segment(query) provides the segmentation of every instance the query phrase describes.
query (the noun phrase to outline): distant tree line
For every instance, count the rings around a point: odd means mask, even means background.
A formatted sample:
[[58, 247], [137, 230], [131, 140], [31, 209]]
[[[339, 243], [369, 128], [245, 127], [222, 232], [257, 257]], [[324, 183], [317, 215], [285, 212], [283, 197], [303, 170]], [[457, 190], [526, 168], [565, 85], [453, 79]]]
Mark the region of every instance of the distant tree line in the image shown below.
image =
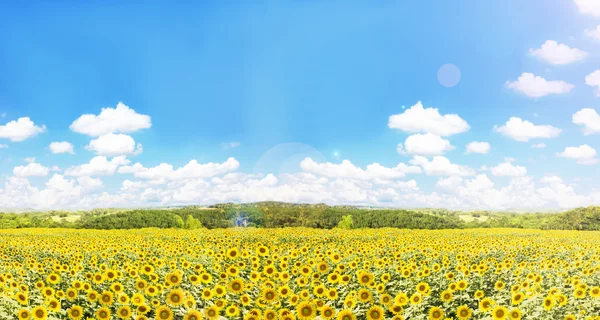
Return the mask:
[[68, 228], [111, 229], [129, 229], [153, 227], [160, 228], [184, 228], [188, 229], [209, 228], [251, 227], [278, 228], [284, 227], [341, 228], [382, 228], [386, 227], [416, 229], [496, 228], [519, 228], [581, 230], [600, 230], [600, 207], [579, 208], [560, 213], [522, 213], [479, 211], [454, 211], [443, 209], [391, 209], [359, 208], [348, 206], [330, 206], [323, 204], [312, 205], [275, 202], [260, 202], [248, 204], [238, 204], [228, 203], [215, 205], [208, 208], [195, 206], [179, 208], [126, 210], [118, 209], [84, 211], [76, 212], [78, 219], [68, 219], [75, 214], [59, 211], [20, 213], [0, 213], [0, 228], [62, 227]]

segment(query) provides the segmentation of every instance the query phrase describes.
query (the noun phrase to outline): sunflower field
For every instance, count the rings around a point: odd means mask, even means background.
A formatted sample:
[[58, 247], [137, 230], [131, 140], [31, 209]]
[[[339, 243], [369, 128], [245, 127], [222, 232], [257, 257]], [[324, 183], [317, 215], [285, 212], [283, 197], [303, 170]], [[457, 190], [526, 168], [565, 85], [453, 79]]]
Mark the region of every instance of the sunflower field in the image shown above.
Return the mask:
[[379, 319], [600, 319], [600, 232], [545, 231], [516, 229], [414, 230], [391, 229], [325, 230], [302, 228], [261, 229], [257, 228], [234, 228], [230, 229], [198, 230], [149, 229], [108, 231], [63, 229], [16, 229], [0, 231], [0, 319], [132, 319], [189, 320], [214, 319], [281, 320], [334, 319], [338, 320]]

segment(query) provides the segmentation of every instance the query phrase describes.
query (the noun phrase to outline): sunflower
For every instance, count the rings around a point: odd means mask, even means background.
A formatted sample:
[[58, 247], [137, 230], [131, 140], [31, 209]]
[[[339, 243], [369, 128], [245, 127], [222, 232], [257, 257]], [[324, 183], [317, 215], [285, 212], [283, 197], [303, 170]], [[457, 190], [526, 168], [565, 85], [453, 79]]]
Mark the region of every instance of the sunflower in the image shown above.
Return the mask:
[[417, 292], [423, 295], [424, 295], [430, 291], [430, 286], [426, 283], [422, 282], [418, 284], [417, 283], [416, 288]]
[[383, 308], [379, 306], [371, 306], [373, 307], [369, 308], [366, 314], [368, 320], [380, 320], [384, 319], [385, 313], [385, 312]]
[[42, 295], [46, 297], [50, 297], [54, 296], [55, 292], [53, 288], [49, 287], [44, 287], [46, 288], [42, 289]]
[[17, 316], [18, 320], [29, 320], [31, 317], [31, 312], [27, 309], [21, 309], [17, 312]]
[[176, 286], [182, 283], [182, 275], [180, 272], [176, 271], [175, 271], [169, 274], [165, 277], [165, 281], [168, 285], [172, 286]]
[[86, 296], [88, 301], [90, 302], [94, 302], [95, 301], [98, 299], [98, 292], [92, 290], [88, 292]]
[[262, 293], [262, 299], [267, 302], [270, 303], [275, 302], [276, 299], [277, 301], [278, 296], [277, 291], [271, 288], [266, 288]]
[[53, 273], [49, 275], [48, 275], [46, 279], [47, 282], [51, 284], [55, 284], [59, 283], [61, 279], [60, 275], [56, 274], [57, 273]]
[[472, 310], [466, 305], [462, 305], [457, 308], [456, 315], [459, 320], [466, 320], [471, 318], [472, 316]]
[[237, 306], [233, 305], [231, 305], [226, 308], [225, 309], [225, 313], [227, 317], [231, 318], [236, 317], [240, 314], [240, 310]]
[[174, 289], [169, 292], [166, 297], [166, 303], [170, 306], [176, 307], [182, 305], [184, 302], [184, 291], [180, 289]]
[[207, 318], [211, 320], [215, 320], [219, 319], [220, 315], [219, 317], [220, 309], [214, 305], [209, 307], [204, 310], [204, 313]]
[[358, 300], [363, 303], [366, 303], [372, 301], [372, 295], [370, 291], [366, 289], [360, 289], [358, 293]]
[[356, 316], [351, 310], [345, 309], [337, 313], [336, 320], [356, 320]]
[[155, 319], [158, 320], [173, 320], [174, 316], [173, 312], [169, 307], [164, 305], [161, 305], [156, 308], [155, 313]]
[[106, 307], [102, 307], [96, 311], [96, 318], [100, 320], [107, 320], [111, 318], [111, 313], [110, 309]]
[[235, 294], [239, 294], [244, 291], [244, 282], [242, 279], [238, 278], [237, 278], [230, 281], [229, 284], [228, 288], [230, 292]]
[[143, 315], [149, 312], [152, 309], [147, 305], [143, 304], [138, 306], [137, 305], [136, 311], [138, 314], [142, 314]]
[[522, 318], [522, 314], [520, 310], [518, 308], [514, 308], [509, 311], [509, 319], [514, 320], [519, 320]]
[[227, 292], [226, 287], [222, 285], [218, 284], [213, 288], [213, 292], [216, 296], [221, 297], [225, 296]]
[[484, 312], [490, 311], [492, 308], [494, 304], [494, 301], [490, 298], [483, 298], [479, 303], [479, 309]]
[[193, 309], [189, 309], [184, 316], [183, 320], [203, 320], [204, 318], [201, 312], [197, 310]]
[[335, 309], [327, 305], [326, 305], [320, 309], [320, 318], [323, 319], [328, 320], [334, 318], [335, 314]]
[[586, 297], [586, 290], [585, 290], [581, 288], [577, 288], [573, 293], [573, 296], [578, 299], [582, 299]]
[[28, 303], [28, 297], [25, 293], [21, 292], [20, 292], [15, 295], [15, 299], [18, 300], [16, 301], [22, 305], [27, 305]]
[[100, 296], [99, 300], [102, 305], [107, 306], [112, 304], [113, 302], [114, 297], [112, 292], [108, 291], [104, 291]]
[[404, 306], [409, 303], [409, 299], [407, 295], [405, 293], [401, 292], [399, 293], [398, 293], [394, 299], [394, 303], [400, 305], [400, 306]]
[[388, 294], [382, 294], [379, 299], [381, 304], [385, 306], [389, 306], [393, 304], [393, 298]]
[[47, 305], [49, 310], [53, 312], [57, 312], [60, 311], [61, 307], [61, 302], [53, 298], [52, 298], [46, 301], [46, 305]]
[[126, 319], [131, 318], [132, 312], [131, 308], [128, 306], [121, 306], [117, 311], [117, 316], [121, 319]]
[[513, 305], [518, 305], [524, 300], [525, 296], [522, 292], [519, 291], [512, 294], [512, 296], [511, 301]]
[[300, 320], [304, 320], [313, 319], [316, 315], [316, 308], [310, 302], [306, 301], [301, 301], [296, 308], [297, 312], [297, 316]]
[[592, 298], [600, 298], [600, 288], [599, 286], [595, 286], [590, 289], [589, 294]]
[[448, 302], [452, 301], [453, 295], [451, 291], [447, 290], [446, 290], [442, 292], [440, 297], [443, 302]]
[[410, 298], [410, 302], [412, 305], [416, 305], [421, 303], [422, 299], [422, 296], [418, 293], [414, 293]]
[[553, 297], [549, 296], [546, 296], [543, 301], [543, 305], [544, 309], [548, 311], [552, 309], [553, 308], [555, 304], [555, 300]]
[[38, 320], [46, 320], [48, 317], [48, 312], [45, 307], [41, 306], [34, 307], [31, 313], [32, 318]]
[[492, 311], [492, 316], [494, 320], [505, 320], [508, 315], [508, 311], [506, 307], [500, 306], [496, 306]]

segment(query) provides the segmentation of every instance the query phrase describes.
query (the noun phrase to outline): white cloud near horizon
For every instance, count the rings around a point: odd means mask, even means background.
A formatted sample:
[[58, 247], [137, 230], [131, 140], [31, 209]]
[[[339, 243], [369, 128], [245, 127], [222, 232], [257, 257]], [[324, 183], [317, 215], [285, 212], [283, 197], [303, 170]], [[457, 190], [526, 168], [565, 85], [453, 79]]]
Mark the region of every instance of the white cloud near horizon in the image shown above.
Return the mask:
[[535, 75], [531, 73], [524, 73], [515, 81], [507, 81], [505, 84], [506, 87], [520, 93], [532, 98], [538, 98], [553, 94], [565, 94], [570, 92], [575, 87], [573, 84], [560, 80], [551, 81]]

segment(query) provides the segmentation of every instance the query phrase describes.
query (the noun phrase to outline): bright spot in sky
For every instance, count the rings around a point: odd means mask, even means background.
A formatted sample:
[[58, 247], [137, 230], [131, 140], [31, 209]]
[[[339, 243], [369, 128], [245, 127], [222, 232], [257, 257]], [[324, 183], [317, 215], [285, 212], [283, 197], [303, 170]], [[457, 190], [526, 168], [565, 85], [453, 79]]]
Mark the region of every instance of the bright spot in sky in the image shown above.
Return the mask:
[[459, 83], [461, 78], [461, 74], [460, 70], [456, 65], [452, 64], [445, 64], [439, 68], [437, 75], [438, 80], [440, 84], [446, 87], [454, 87]]

